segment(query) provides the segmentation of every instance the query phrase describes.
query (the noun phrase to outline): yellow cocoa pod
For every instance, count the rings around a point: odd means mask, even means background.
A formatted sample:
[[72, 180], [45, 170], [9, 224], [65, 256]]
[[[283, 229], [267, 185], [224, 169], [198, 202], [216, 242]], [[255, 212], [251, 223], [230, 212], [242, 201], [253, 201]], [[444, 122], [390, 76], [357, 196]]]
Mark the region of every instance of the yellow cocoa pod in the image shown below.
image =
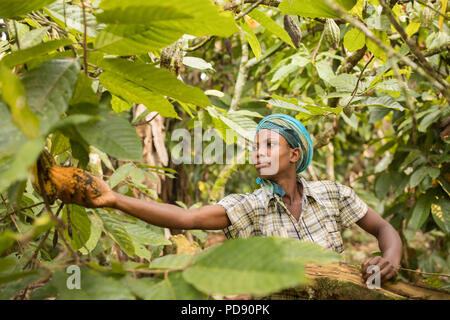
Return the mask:
[[68, 199], [59, 199], [64, 200], [79, 198], [86, 202], [88, 196], [91, 199], [101, 196], [102, 193], [93, 175], [86, 171], [78, 168], [72, 167], [53, 166], [50, 171], [50, 178], [58, 191], [58, 196], [62, 195]]
[[54, 203], [56, 199], [56, 187], [51, 180], [49, 176], [49, 172], [52, 167], [56, 164], [53, 157], [47, 150], [43, 150], [35, 164], [30, 168], [32, 175], [31, 183], [35, 191], [40, 195], [44, 197], [43, 193], [40, 187], [39, 179], [41, 179], [42, 184], [50, 204]]

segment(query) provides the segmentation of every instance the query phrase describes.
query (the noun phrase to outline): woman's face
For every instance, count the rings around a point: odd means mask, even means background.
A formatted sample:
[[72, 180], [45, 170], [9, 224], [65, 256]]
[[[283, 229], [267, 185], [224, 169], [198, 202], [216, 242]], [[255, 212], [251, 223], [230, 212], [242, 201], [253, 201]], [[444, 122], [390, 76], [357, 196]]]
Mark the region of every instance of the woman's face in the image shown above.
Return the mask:
[[252, 161], [259, 177], [263, 179], [270, 179], [277, 175], [286, 171], [298, 160], [300, 153], [299, 149], [292, 149], [285, 138], [281, 135], [274, 131], [266, 129], [261, 129], [256, 135], [252, 150]]

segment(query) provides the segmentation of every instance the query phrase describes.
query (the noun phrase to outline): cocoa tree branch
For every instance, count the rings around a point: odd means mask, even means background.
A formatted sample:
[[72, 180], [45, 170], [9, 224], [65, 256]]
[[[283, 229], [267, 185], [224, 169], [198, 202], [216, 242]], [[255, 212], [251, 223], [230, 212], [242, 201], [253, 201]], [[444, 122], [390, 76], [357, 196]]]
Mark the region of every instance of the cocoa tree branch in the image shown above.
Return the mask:
[[234, 92], [232, 100], [230, 106], [229, 111], [234, 111], [238, 109], [238, 105], [242, 94], [242, 92], [248, 76], [247, 73], [248, 70], [247, 65], [249, 55], [249, 51], [246, 39], [242, 30], [239, 35], [240, 37], [242, 54], [241, 56], [241, 60], [239, 65], [239, 69]]
[[417, 58], [422, 66], [427, 72], [444, 86], [444, 88], [449, 88], [448, 84], [442, 77], [438, 72], [436, 72], [429, 62], [426, 59], [422, 53], [418, 48], [415, 42], [407, 35], [405, 31], [400, 25], [395, 18], [390, 7], [387, 5], [385, 0], [379, 0], [385, 11], [385, 13], [393, 26], [401, 36], [402, 38], [410, 48], [412, 52]]
[[449, 90], [438, 81], [431, 75], [413, 61], [407, 57], [401, 55], [392, 48], [384, 43], [373, 34], [364, 24], [356, 18], [350, 14], [338, 4], [332, 0], [323, 0], [328, 6], [339, 14], [346, 21], [354, 26], [361, 31], [373, 42], [379, 47], [386, 52], [387, 57], [390, 58], [395, 57], [402, 61], [416, 71], [421, 75], [429, 80], [431, 84], [437, 88], [450, 101], [450, 94]]

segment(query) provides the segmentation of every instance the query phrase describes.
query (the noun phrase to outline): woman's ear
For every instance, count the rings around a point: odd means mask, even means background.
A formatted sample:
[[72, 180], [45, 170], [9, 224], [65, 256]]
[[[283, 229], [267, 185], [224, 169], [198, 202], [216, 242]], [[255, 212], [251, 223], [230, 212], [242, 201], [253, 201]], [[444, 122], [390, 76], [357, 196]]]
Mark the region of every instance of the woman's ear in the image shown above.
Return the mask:
[[296, 163], [299, 159], [301, 155], [301, 153], [300, 148], [296, 147], [298, 148], [291, 148], [290, 157], [290, 161], [294, 163]]

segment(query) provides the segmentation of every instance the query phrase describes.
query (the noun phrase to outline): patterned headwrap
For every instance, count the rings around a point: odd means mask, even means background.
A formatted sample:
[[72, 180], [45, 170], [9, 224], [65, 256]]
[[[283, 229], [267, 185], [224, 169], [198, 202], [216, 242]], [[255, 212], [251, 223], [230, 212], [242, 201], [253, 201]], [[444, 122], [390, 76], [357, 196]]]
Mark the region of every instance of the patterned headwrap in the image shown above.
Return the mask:
[[[313, 146], [311, 138], [308, 132], [302, 123], [293, 117], [283, 114], [272, 114], [267, 116], [261, 120], [256, 129], [256, 134], [259, 130], [268, 129], [277, 132], [285, 138], [289, 144], [291, 148], [300, 148], [301, 156], [296, 164], [296, 173], [297, 175], [306, 169], [312, 160], [313, 152]], [[284, 196], [285, 192], [281, 186], [275, 182], [267, 179], [262, 179], [258, 177], [256, 180], [257, 184], [262, 184], [268, 188], [271, 192]]]

